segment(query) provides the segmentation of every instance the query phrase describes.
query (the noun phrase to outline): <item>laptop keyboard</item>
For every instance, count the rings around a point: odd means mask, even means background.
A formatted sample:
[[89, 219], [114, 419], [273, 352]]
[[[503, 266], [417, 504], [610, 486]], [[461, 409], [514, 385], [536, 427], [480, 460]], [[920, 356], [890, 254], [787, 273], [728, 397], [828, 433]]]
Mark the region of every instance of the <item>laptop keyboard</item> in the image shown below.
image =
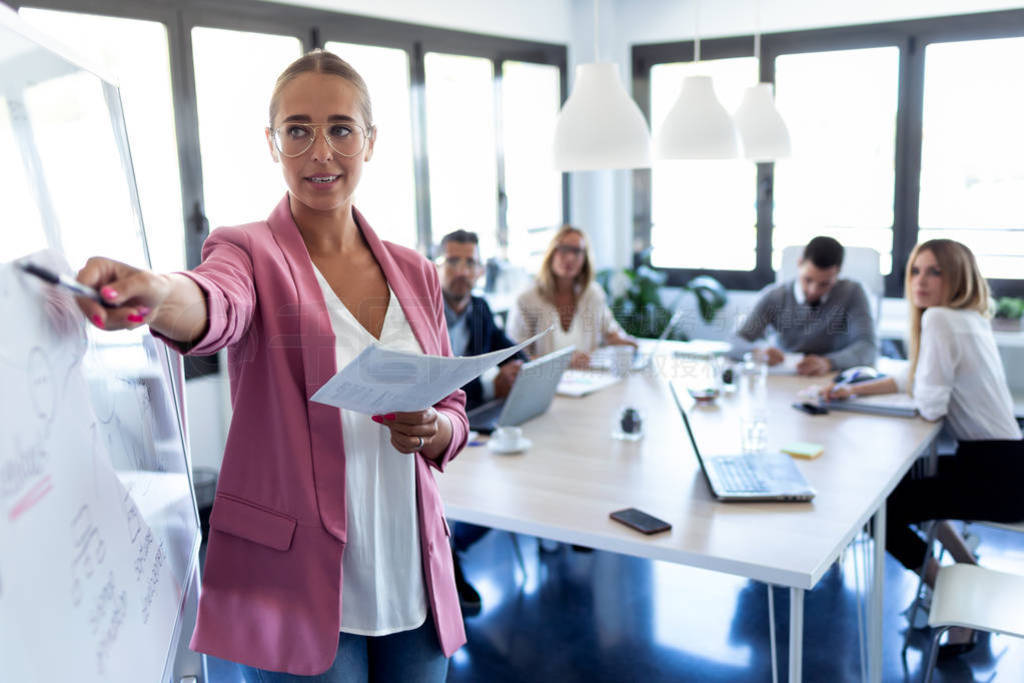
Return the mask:
[[739, 456], [731, 457], [715, 457], [715, 469], [719, 478], [729, 491], [738, 492], [760, 492], [768, 489], [759, 477], [754, 467], [747, 458]]

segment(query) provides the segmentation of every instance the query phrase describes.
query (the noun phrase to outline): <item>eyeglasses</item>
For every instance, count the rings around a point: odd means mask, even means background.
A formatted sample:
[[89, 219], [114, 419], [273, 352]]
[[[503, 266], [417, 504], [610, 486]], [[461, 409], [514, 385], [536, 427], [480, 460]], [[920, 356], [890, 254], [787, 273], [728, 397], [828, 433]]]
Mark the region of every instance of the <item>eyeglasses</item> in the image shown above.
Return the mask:
[[482, 264], [472, 258], [450, 257], [441, 256], [435, 260], [435, 264], [439, 267], [445, 267], [452, 270], [456, 270], [464, 266], [467, 270], [474, 271], [482, 267]]
[[300, 156], [308, 151], [314, 143], [318, 129], [324, 129], [324, 135], [328, 145], [335, 152], [345, 157], [353, 157], [359, 155], [364, 149], [370, 133], [358, 124], [337, 122], [320, 124], [299, 123], [289, 122], [273, 130], [272, 135], [275, 147], [282, 156], [291, 158]]
[[569, 256], [578, 257], [584, 255], [586, 250], [582, 247], [567, 245], [558, 245], [555, 249], [556, 252], [564, 256]]

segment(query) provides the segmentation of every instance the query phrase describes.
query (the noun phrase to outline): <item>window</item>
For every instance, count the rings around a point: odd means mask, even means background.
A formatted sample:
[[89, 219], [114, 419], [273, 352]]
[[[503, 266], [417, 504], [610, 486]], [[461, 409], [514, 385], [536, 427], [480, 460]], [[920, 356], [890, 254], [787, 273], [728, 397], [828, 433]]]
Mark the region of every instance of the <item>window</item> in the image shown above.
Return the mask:
[[201, 27], [192, 28], [192, 37], [205, 207], [211, 230], [219, 226], [241, 224], [265, 219], [285, 194], [286, 188], [279, 166], [273, 162], [265, 136], [268, 120], [269, 101], [277, 75], [302, 52], [300, 41], [293, 37]]
[[[741, 160], [703, 161], [673, 160], [655, 162], [652, 171], [652, 226], [651, 230], [652, 264], [658, 267], [752, 271], [756, 261], [756, 164]], [[757, 63], [753, 56], [691, 63], [665, 63], [655, 65], [651, 71], [650, 119], [657, 132], [677, 98], [684, 78], [693, 75], [710, 75], [717, 95], [726, 110], [734, 111], [739, 105], [745, 88], [757, 83]], [[696, 235], [715, 235], [715, 239], [695, 239]], [[728, 243], [731, 248], [722, 250], [721, 243]]]
[[959, 240], [975, 251], [982, 273], [991, 278], [1020, 278], [1024, 272], [1024, 214], [1019, 206], [1024, 195], [1024, 166], [1021, 162], [1024, 140], [1020, 114], [1024, 109], [1024, 72], [1010, 66], [1024, 63], [1024, 38], [1001, 39], [928, 44], [925, 50], [925, 69], [918, 241], [944, 237]]
[[414, 179], [408, 55], [404, 50], [329, 41], [324, 48], [337, 54], [351, 64], [365, 80], [370, 93], [373, 114], [378, 136], [371, 161], [365, 168], [354, 202], [380, 237], [413, 248], [417, 246], [417, 228]]
[[18, 143], [20, 138], [31, 134], [19, 105], [0, 96], [0, 149], [12, 151], [0, 155], [0, 196], [3, 202], [5, 214], [4, 222], [8, 227], [4, 231], [4, 238], [0, 243], [0, 262], [4, 262], [31, 252], [46, 249], [49, 245], [34, 193], [40, 191], [30, 183], [25, 169], [32, 167], [32, 162], [21, 157], [30, 150]]
[[899, 66], [899, 49], [895, 47], [779, 55], [776, 61], [776, 104], [790, 131], [793, 148], [792, 157], [776, 162], [774, 175], [773, 268], [778, 270], [785, 246], [802, 245], [818, 234], [831, 235], [847, 246], [873, 247], [880, 253], [882, 274], [891, 271], [894, 217], [895, 145]]
[[[1024, 296], [1024, 215], [1017, 206], [1024, 189], [1024, 167], [1019, 162], [1024, 145], [1024, 130], [1017, 119], [1024, 106], [1024, 75], [1013, 66], [1024, 61], [1024, 9], [762, 35], [760, 77], [774, 84], [776, 104], [792, 137], [792, 156], [758, 166], [754, 185], [723, 177], [716, 161], [696, 163], [701, 175], [673, 178], [660, 165], [634, 172], [634, 214], [637, 250], [652, 247], [652, 262], [667, 269], [670, 284], [682, 284], [705, 269], [732, 288], [758, 289], [775, 280], [784, 247], [802, 245], [817, 234], [832, 235], [848, 246], [878, 250], [888, 296], [903, 296], [903, 267], [915, 243], [937, 237], [955, 238], [971, 247], [998, 295]], [[656, 127], [671, 101], [667, 74], [693, 52], [690, 41], [633, 46], [634, 96]], [[748, 54], [748, 38], [732, 37], [703, 41], [710, 68]], [[713, 198], [720, 216], [700, 216], [700, 200]], [[721, 101], [729, 98], [724, 79], [712, 72]], [[683, 197], [692, 185], [707, 187], [703, 196]], [[688, 232], [684, 224], [695, 221], [712, 227]], [[757, 217], [755, 230], [746, 209], [756, 205]]]
[[152, 266], [157, 271], [179, 270], [185, 268], [185, 255], [180, 182], [171, 87], [167, 32], [165, 26], [158, 22], [27, 8], [22, 8], [21, 13], [26, 20], [69, 45], [74, 45], [76, 51], [117, 76]]
[[432, 238], [435, 243], [446, 233], [459, 228], [479, 233], [481, 253], [495, 254], [497, 246], [497, 172], [493, 61], [484, 58], [427, 52], [425, 60], [427, 132]]
[[[107, 98], [112, 92], [92, 73], [82, 70], [51, 77], [44, 75], [38, 82], [24, 89], [25, 111], [33, 131], [40, 169], [40, 188], [48, 194], [45, 210], [50, 210], [60, 229], [63, 250], [72, 268], [80, 268], [90, 256], [100, 254], [140, 267], [146, 266], [140, 239], [124, 240], [123, 235], [138, 235], [139, 229], [120, 152], [122, 147], [116, 139]], [[96, 216], [103, 216], [103, 225], [96, 225]], [[73, 153], [67, 147], [73, 140]], [[106, 179], [101, 184], [93, 179]]]
[[562, 224], [562, 174], [554, 169], [550, 154], [555, 124], [560, 107], [560, 70], [556, 66], [515, 61], [504, 61], [501, 77], [504, 166], [506, 194], [507, 259], [534, 272], [539, 268], [541, 258], [550, 238], [550, 229]]

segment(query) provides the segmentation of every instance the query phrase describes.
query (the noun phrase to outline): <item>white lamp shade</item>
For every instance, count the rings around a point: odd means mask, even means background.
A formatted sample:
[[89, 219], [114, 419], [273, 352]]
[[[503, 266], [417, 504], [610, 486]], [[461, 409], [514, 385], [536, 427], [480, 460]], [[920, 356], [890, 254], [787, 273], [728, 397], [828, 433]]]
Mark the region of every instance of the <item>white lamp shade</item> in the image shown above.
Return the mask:
[[728, 113], [716, 97], [711, 78], [707, 76], [691, 76], [684, 79], [680, 95], [666, 117], [655, 142], [656, 156], [661, 159], [721, 159], [738, 157], [739, 151], [736, 127]]
[[554, 137], [554, 166], [561, 171], [576, 171], [606, 169], [625, 169], [649, 167], [651, 162], [650, 136], [646, 121], [635, 102], [630, 98], [619, 79], [616, 63], [591, 63], [577, 66], [574, 88], [558, 116]]
[[773, 102], [772, 87], [770, 83], [761, 83], [747, 89], [734, 117], [743, 145], [744, 155], [747, 159], [765, 162], [790, 156], [791, 151], [791, 142], [787, 127]]

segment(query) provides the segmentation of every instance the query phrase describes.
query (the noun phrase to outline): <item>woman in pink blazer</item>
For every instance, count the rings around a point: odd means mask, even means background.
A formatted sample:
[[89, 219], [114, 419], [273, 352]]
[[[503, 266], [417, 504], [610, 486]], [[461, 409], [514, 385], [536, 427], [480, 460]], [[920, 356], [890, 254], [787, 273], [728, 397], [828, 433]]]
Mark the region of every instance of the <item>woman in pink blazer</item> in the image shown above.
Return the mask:
[[365, 164], [372, 156], [376, 136], [365, 82], [348, 64], [330, 53], [315, 50], [291, 64], [279, 78], [271, 100], [267, 139], [273, 159], [281, 165], [289, 191], [267, 220], [213, 231], [203, 248], [203, 262], [191, 272], [155, 275], [103, 258], [91, 259], [78, 275], [117, 308], [104, 308], [84, 300], [79, 303], [95, 325], [111, 330], [144, 324], [183, 353], [208, 354], [227, 347], [233, 414], [215, 501], [193, 649], [241, 663], [247, 681], [288, 681], [325, 673], [324, 681], [390, 680], [443, 681], [449, 656], [465, 642], [442, 503], [430, 467], [441, 470], [465, 444], [468, 427], [461, 390], [421, 412], [366, 416], [308, 401], [310, 396], [366, 344], [393, 342], [427, 354], [451, 355], [437, 272], [418, 252], [379, 240], [351, 200]]

